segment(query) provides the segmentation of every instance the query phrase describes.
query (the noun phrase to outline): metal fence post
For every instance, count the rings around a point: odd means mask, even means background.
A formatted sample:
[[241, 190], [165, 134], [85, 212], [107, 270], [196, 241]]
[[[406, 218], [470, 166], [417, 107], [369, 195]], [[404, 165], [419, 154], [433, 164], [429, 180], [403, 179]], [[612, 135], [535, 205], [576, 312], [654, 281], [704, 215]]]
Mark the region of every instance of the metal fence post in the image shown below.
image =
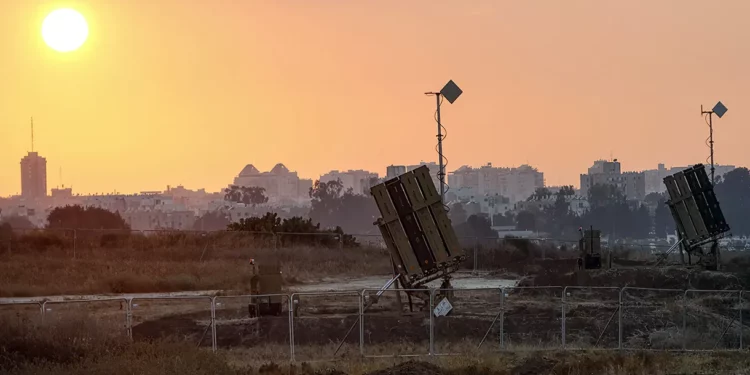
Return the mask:
[[274, 250], [278, 250], [278, 236], [275, 232], [273, 233], [272, 234], [273, 248]]
[[216, 296], [215, 296], [211, 298], [211, 321], [212, 347], [212, 351], [215, 352], [217, 351], [217, 341], [216, 318]]
[[128, 298], [127, 300], [126, 298], [126, 324], [127, 334], [128, 338], [132, 340], [132, 298]]
[[430, 288], [429, 307], [429, 312], [430, 316], [429, 325], [429, 351], [428, 356], [434, 356], [434, 327], [435, 323], [434, 314], [434, 296], [435, 290]]
[[743, 351], [743, 339], [744, 333], [743, 316], [743, 311], [744, 307], [743, 302], [743, 292], [741, 289], [739, 292], [739, 315], [738, 319], [739, 325], [739, 349]]
[[623, 341], [623, 308], [624, 310], [623, 302], [623, 294], [626, 288], [620, 288], [619, 296], [619, 300], [618, 321], [618, 349], [622, 351]]
[[289, 311], [289, 323], [290, 345], [290, 361], [295, 363], [295, 346], [294, 341], [295, 343], [294, 334], [294, 317], [296, 306], [294, 302], [295, 298], [294, 299], [295, 293], [288, 297], [290, 298], [289, 301], [290, 306]]
[[505, 301], [505, 290], [504, 288], [500, 288], [501, 296], [501, 302], [500, 331], [500, 347], [501, 349], [505, 349], [504, 338], [504, 323]]
[[565, 349], [566, 347], [566, 299], [565, 299], [567, 292], [567, 286], [563, 288], [561, 303], [561, 340], [562, 348]]
[[359, 305], [359, 318], [360, 344], [359, 342], [360, 348], [360, 354], [363, 358], [365, 354], [364, 351], [364, 296], [365, 290], [362, 290], [360, 294]]
[[41, 318], [42, 324], [44, 324], [46, 320], [46, 305], [47, 301], [45, 301], [41, 303]]
[[687, 300], [688, 290], [684, 290], [682, 305], [683, 309], [683, 317], [682, 338], [682, 349], [685, 350], [687, 346]]
[[473, 269], [472, 273], [476, 274], [478, 271], [478, 261], [479, 241], [479, 237], [475, 237], [474, 245], [473, 264]]
[[128, 330], [129, 322], [128, 310], [129, 312], [127, 298], [123, 298], [120, 302], [120, 307], [122, 310], [123, 301], [125, 305], [125, 318], [124, 325], [126, 337], [130, 337], [129, 336]]

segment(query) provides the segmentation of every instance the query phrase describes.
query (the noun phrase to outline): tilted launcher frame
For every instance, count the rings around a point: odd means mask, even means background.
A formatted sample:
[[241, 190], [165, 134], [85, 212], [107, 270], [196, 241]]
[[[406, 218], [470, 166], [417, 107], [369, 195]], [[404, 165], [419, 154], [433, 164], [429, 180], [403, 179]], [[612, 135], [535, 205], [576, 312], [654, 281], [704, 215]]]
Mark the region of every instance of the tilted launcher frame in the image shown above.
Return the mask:
[[[372, 187], [371, 191], [382, 217], [374, 223], [380, 230], [393, 262], [394, 276], [374, 296], [368, 295], [363, 310], [367, 309], [374, 304], [385, 291], [395, 284], [400, 283], [408, 297], [411, 310], [411, 296], [416, 297], [427, 303], [430, 301], [430, 292], [426, 284], [432, 281], [442, 278], [443, 282], [440, 287], [440, 296], [449, 297], [451, 293], [450, 275], [457, 270], [465, 258], [441, 198], [436, 189], [427, 166], [422, 166], [411, 171]], [[351, 326], [334, 353], [335, 356], [358, 323], [361, 315]], [[400, 305], [400, 291], [397, 295]]]
[[426, 288], [426, 283], [443, 278], [441, 289], [450, 289], [450, 274], [458, 270], [465, 257], [440, 195], [436, 189], [427, 166], [422, 166], [371, 188], [371, 193], [375, 200], [382, 217], [375, 222], [379, 228], [394, 264], [394, 277], [384, 287], [381, 292], [390, 287], [397, 280], [405, 290], [425, 289], [425, 293], [413, 292], [406, 292], [424, 300], [429, 299], [429, 293]]
[[[684, 249], [688, 256], [688, 264], [692, 264], [691, 257], [696, 255], [700, 263], [709, 269], [718, 269], [720, 262], [720, 255], [717, 241], [730, 231], [714, 191], [714, 187], [709, 179], [703, 164], [697, 164], [667, 177], [663, 180], [670, 198], [666, 203], [671, 211], [676, 227], [679, 240], [666, 252], [665, 257], [680, 246]], [[710, 250], [706, 253], [702, 247], [712, 242]]]

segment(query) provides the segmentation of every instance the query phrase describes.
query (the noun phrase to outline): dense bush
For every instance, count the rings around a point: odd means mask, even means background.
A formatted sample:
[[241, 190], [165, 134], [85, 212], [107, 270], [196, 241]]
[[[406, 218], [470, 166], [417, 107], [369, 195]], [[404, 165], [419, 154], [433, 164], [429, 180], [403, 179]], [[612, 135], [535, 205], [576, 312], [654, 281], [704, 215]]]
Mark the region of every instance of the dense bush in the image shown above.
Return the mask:
[[353, 236], [343, 233], [342, 227], [337, 227], [333, 229], [321, 229], [319, 223], [313, 224], [312, 219], [305, 219], [301, 217], [294, 217], [282, 219], [275, 213], [270, 212], [261, 217], [253, 217], [245, 219], [241, 219], [239, 223], [233, 223], [228, 226], [230, 231], [243, 231], [257, 233], [272, 233], [277, 236], [279, 245], [284, 246], [304, 245], [321, 246], [335, 246], [356, 247], [360, 245]]
[[72, 206], [58, 207], [52, 210], [49, 215], [47, 228], [56, 229], [131, 229], [125, 221], [118, 213], [95, 207], [84, 207], [77, 204]]

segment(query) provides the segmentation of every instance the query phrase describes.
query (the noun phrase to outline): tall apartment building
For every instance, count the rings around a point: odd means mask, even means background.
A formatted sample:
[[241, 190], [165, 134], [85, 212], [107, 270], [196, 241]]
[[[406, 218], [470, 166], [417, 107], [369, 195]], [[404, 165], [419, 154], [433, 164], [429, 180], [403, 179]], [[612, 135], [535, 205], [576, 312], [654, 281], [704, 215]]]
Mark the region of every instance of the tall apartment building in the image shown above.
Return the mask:
[[[646, 170], [642, 172], [645, 174], [646, 194], [655, 193], [662, 193], [666, 192], [666, 187], [663, 182], [665, 177], [674, 174], [687, 168], [687, 166], [683, 167], [674, 167], [666, 168], [664, 163], [659, 163], [656, 169]], [[733, 165], [715, 165], [715, 176], [721, 176], [737, 168]], [[710, 178], [710, 164], [704, 164], [707, 173]]]
[[391, 165], [386, 168], [386, 179], [391, 179], [403, 174], [406, 173], [406, 166], [401, 166]]
[[379, 178], [379, 174], [363, 170], [353, 170], [343, 171], [333, 170], [319, 177], [319, 182], [328, 182], [337, 180], [341, 180], [345, 192], [351, 188], [354, 194], [361, 194], [368, 195], [373, 182]]
[[451, 191], [458, 193], [464, 191], [476, 198], [487, 196], [502, 196], [508, 198], [510, 203], [513, 203], [526, 200], [536, 189], [544, 186], [544, 178], [543, 173], [528, 165], [523, 165], [516, 168], [494, 167], [489, 163], [478, 168], [463, 166], [448, 175], [448, 181]]
[[646, 193], [645, 174], [642, 172], [621, 172], [621, 163], [616, 159], [612, 161], [598, 160], [588, 169], [588, 173], [580, 175], [580, 195], [586, 197], [590, 188], [594, 185], [609, 185], [617, 187], [628, 199], [635, 200], [644, 200]]
[[[423, 166], [427, 166], [429, 170], [434, 184], [437, 190], [439, 191], [440, 187], [438, 178], [439, 166], [436, 162], [425, 162], [421, 161], [420, 164], [412, 165], [391, 165], [386, 168], [386, 179], [391, 179], [396, 177], [407, 172], [412, 171], [418, 168]], [[448, 177], [446, 174], [446, 184]]]
[[[440, 191], [440, 181], [438, 177], [438, 173], [440, 169], [438, 163], [434, 162], [425, 162], [423, 161], [418, 164], [406, 166], [407, 172], [412, 171], [418, 168], [423, 166], [427, 166], [429, 170], [434, 184], [438, 192]], [[447, 183], [447, 172], [446, 170], [445, 182]]]
[[47, 195], [46, 158], [42, 157], [36, 152], [29, 152], [28, 155], [22, 158], [20, 163], [21, 167], [21, 174], [22, 196], [26, 198], [34, 199], [48, 196]]

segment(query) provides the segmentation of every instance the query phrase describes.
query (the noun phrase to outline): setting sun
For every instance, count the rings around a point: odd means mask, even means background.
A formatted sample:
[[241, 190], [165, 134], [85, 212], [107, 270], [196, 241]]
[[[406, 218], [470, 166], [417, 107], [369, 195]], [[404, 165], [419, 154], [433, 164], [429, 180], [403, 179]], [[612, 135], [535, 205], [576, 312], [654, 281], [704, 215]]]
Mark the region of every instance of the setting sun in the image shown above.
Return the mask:
[[88, 26], [86, 20], [77, 10], [67, 9], [59, 9], [52, 12], [44, 19], [42, 26], [42, 36], [46, 44], [51, 48], [59, 52], [69, 52], [74, 51], [81, 47], [85, 42], [88, 36]]

